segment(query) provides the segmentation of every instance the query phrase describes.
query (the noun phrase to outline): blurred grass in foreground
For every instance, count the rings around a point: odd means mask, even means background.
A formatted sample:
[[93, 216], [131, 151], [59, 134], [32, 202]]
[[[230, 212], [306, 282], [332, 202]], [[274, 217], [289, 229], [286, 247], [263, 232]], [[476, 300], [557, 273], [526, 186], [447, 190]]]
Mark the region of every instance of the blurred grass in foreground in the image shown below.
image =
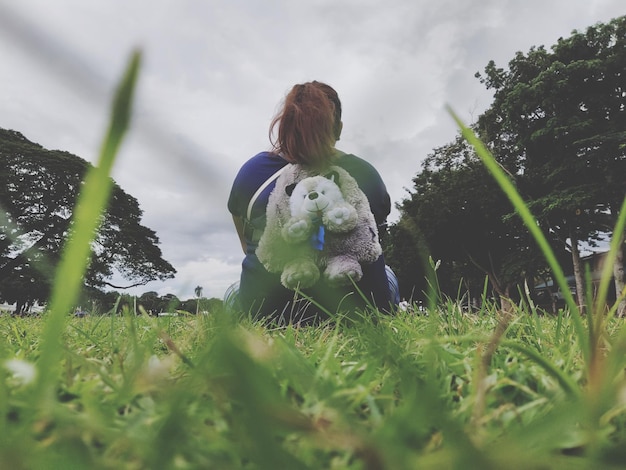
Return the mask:
[[[576, 346], [577, 330], [569, 316], [547, 317], [523, 311], [511, 321], [485, 375], [481, 377], [481, 350], [499, 321], [495, 306], [487, 306], [482, 315], [467, 314], [453, 301], [427, 315], [401, 313], [393, 317], [373, 315], [358, 322], [328, 324], [315, 327], [274, 329], [218, 311], [208, 315], [153, 318], [127, 311], [125, 315], [71, 318], [63, 335], [62, 358], [55, 381], [55, 399], [40, 407], [37, 381], [27, 374], [39, 359], [39, 341], [45, 326], [40, 319], [0, 317], [2, 375], [0, 382], [3, 428], [0, 440], [0, 468], [348, 468], [353, 469], [450, 468], [619, 468], [626, 457], [626, 420], [623, 375], [615, 376], [614, 394], [601, 394], [601, 414], [585, 392], [588, 382], [584, 357]], [[614, 318], [606, 321], [607, 338], [614, 339], [621, 335], [622, 321]], [[484, 389], [483, 413], [476, 417], [477, 389]]]

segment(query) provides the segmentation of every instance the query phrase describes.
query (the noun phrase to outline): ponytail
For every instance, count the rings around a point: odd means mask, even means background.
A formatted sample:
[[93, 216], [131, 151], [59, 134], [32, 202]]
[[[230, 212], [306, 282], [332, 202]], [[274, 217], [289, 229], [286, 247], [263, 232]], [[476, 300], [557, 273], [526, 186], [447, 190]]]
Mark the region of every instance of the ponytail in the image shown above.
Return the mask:
[[[270, 126], [270, 140], [276, 151], [289, 161], [313, 167], [323, 167], [329, 165], [334, 154], [334, 145], [339, 136], [341, 129], [341, 104], [335, 91], [328, 85], [316, 81], [294, 86], [285, 98], [281, 112], [274, 118]], [[273, 140], [273, 131], [278, 126], [277, 139]]]

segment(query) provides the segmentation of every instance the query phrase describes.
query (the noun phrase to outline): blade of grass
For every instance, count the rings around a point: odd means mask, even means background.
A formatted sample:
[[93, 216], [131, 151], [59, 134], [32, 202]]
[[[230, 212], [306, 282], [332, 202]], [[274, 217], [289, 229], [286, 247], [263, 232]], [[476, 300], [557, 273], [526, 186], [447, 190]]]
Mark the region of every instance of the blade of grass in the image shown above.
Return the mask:
[[556, 258], [553, 251], [534, 217], [511, 181], [490, 152], [476, 136], [473, 131], [464, 124], [452, 109], [448, 107], [449, 112], [459, 127], [463, 136], [475, 149], [476, 153], [508, 198], [539, 246], [550, 268], [570, 310], [583, 355], [588, 365], [591, 359], [590, 347], [587, 335], [584, 330], [579, 311], [575, 301], [570, 291], [563, 271]]
[[614, 234], [624, 233], [626, 229], [626, 198], [625, 198], [620, 209], [618, 218], [612, 235], [609, 251], [606, 256], [601, 274], [596, 303], [598, 323], [605, 317], [599, 315], [600, 311], [606, 303], [607, 295], [608, 297], [609, 286], [613, 276], [613, 267], [617, 259], [618, 251], [622, 249], [621, 244], [622, 238]]
[[502, 345], [511, 349], [513, 349], [523, 354], [533, 361], [545, 370], [547, 374], [557, 381], [561, 386], [568, 396], [577, 399], [581, 399], [581, 393], [580, 389], [570, 375], [560, 369], [555, 365], [547, 360], [541, 353], [516, 341], [503, 341]]
[[114, 98], [109, 128], [101, 149], [97, 166], [92, 167], [87, 174], [73, 215], [72, 232], [66, 244], [56, 272], [51, 298], [49, 312], [42, 335], [38, 368], [38, 390], [44, 397], [51, 398], [63, 351], [60, 341], [64, 329], [65, 319], [75, 303], [83, 283], [83, 278], [89, 262], [92, 242], [101, 222], [101, 216], [108, 203], [111, 186], [110, 173], [124, 135], [129, 125], [132, 99], [140, 63], [140, 53], [134, 52]]
[[[615, 379], [623, 365], [623, 354], [624, 350], [623, 331], [618, 335], [617, 339], [610, 342], [610, 352], [607, 356], [603, 339], [609, 336], [607, 329], [607, 323], [614, 315], [621, 298], [620, 293], [616, 293], [616, 303], [605, 315], [607, 298], [610, 283], [613, 277], [613, 267], [617, 259], [618, 250], [621, 250], [622, 237], [614, 234], [622, 234], [626, 226], [626, 197], [620, 209], [619, 215], [614, 229], [609, 251], [605, 258], [596, 299], [593, 305], [593, 317], [590, 321], [590, 329], [592, 324], [595, 335], [590, 335], [592, 342], [591, 346], [592, 358], [589, 374], [590, 396], [596, 406], [596, 411], [598, 419], [604, 411], [602, 404], [611, 401], [611, 395], [615, 394], [617, 385]], [[589, 302], [592, 302], [591, 296]]]

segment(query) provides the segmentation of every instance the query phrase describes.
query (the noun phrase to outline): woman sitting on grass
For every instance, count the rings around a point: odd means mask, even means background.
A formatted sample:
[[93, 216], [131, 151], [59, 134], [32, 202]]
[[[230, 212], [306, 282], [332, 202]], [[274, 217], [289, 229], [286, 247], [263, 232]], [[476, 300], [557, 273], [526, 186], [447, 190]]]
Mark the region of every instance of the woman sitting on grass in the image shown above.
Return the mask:
[[[390, 285], [398, 286], [396, 279], [388, 279], [383, 255], [375, 263], [362, 265], [363, 276], [356, 286], [334, 287], [321, 278], [313, 287], [298, 293], [282, 287], [279, 274], [268, 272], [254, 253], [266, 223], [266, 207], [279, 171], [288, 164], [295, 163], [317, 169], [336, 165], [346, 170], [356, 181], [367, 198], [377, 224], [383, 227], [390, 212], [390, 198], [379, 174], [373, 166], [359, 157], [341, 152], [334, 147], [342, 132], [341, 103], [335, 89], [323, 83], [314, 81], [295, 85], [286, 97], [282, 109], [270, 124], [270, 137], [277, 126], [277, 139], [272, 141], [273, 150], [259, 153], [244, 164], [234, 180], [228, 203], [245, 255], [242, 265], [238, 296], [239, 308], [255, 317], [261, 317], [282, 322], [300, 322], [326, 318], [325, 310], [331, 313], [365, 308], [368, 303], [382, 310], [397, 302], [395, 293], [390, 292]], [[319, 304], [322, 308], [310, 303], [308, 298]]]

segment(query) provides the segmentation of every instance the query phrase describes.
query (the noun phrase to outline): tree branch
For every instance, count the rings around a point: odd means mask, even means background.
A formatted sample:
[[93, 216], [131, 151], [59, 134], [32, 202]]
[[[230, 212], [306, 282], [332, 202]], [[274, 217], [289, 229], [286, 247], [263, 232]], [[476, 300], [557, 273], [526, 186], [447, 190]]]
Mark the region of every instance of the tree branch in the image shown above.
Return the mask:
[[118, 289], [128, 289], [139, 286], [146, 285], [147, 281], [140, 282], [126, 286], [120, 286], [104, 281], [103, 280], [102, 284], [107, 285], [113, 288]]

